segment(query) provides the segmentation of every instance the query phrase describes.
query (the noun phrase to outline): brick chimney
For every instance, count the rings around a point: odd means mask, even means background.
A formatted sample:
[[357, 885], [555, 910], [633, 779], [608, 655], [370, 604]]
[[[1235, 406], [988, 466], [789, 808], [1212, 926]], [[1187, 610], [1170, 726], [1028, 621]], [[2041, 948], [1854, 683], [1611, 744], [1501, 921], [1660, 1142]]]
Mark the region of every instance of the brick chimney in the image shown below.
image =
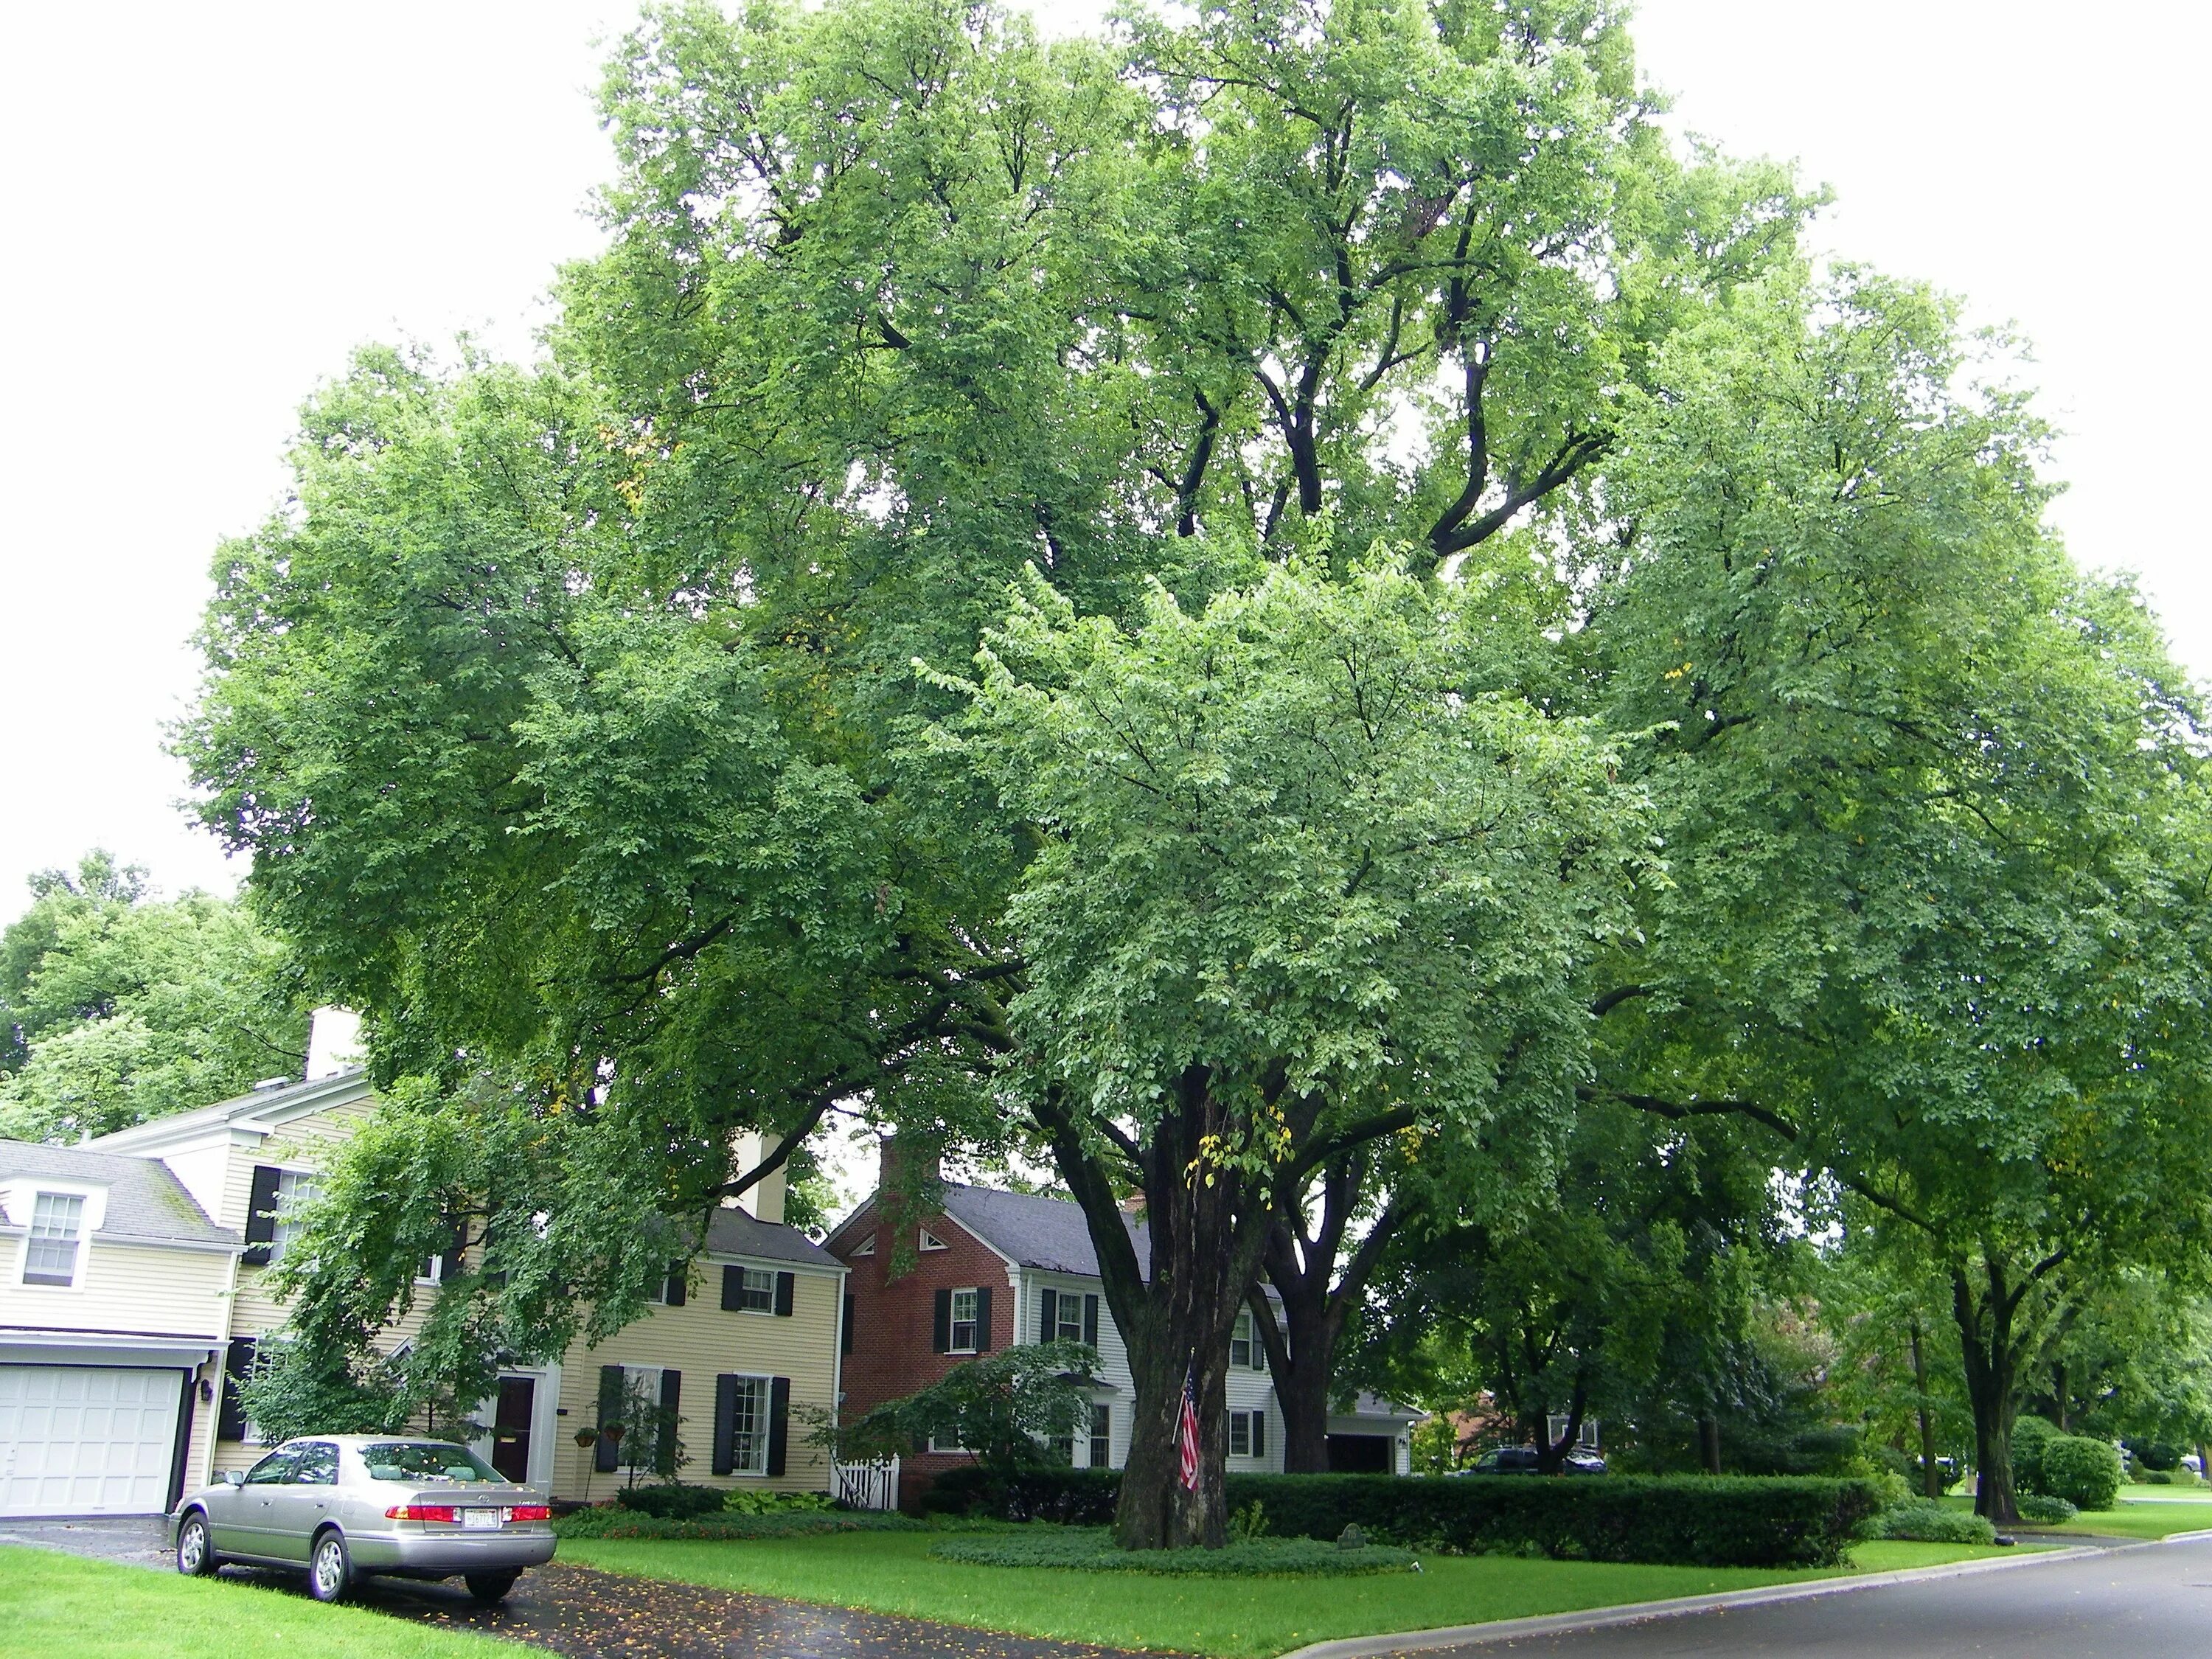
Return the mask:
[[895, 1133], [879, 1141], [878, 1190], [901, 1190], [910, 1194], [918, 1188], [941, 1182], [942, 1146], [936, 1139]]

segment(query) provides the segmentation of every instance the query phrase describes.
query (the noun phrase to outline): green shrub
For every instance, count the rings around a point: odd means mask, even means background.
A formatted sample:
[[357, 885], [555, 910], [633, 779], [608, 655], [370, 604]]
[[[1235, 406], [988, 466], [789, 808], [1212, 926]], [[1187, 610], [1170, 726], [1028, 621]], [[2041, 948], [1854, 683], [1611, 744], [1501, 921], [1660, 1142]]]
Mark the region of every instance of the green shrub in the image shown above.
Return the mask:
[[1869, 1523], [1869, 1536], [1880, 1539], [1951, 1544], [1993, 1544], [1996, 1534], [1992, 1523], [1984, 1517], [1923, 1498], [1908, 1500], [1887, 1509]]
[[753, 1515], [727, 1513], [688, 1519], [670, 1519], [615, 1507], [582, 1509], [552, 1522], [556, 1535], [572, 1538], [654, 1539], [720, 1540], [790, 1537], [846, 1532], [920, 1529], [921, 1523], [903, 1516], [866, 1511], [792, 1511]]
[[617, 1492], [614, 1503], [623, 1510], [663, 1519], [686, 1520], [721, 1511], [725, 1495], [717, 1489], [668, 1481], [629, 1488]]
[[2181, 1447], [2159, 1440], [2132, 1440], [2125, 1443], [2137, 1462], [2145, 1470], [2155, 1472], [2171, 1472], [2178, 1467], [2184, 1450]]
[[988, 1533], [945, 1540], [931, 1547], [933, 1557], [982, 1565], [1060, 1568], [1089, 1571], [1131, 1571], [1165, 1575], [1283, 1576], [1359, 1575], [1412, 1570], [1416, 1559], [1409, 1550], [1371, 1544], [1352, 1549], [1307, 1539], [1244, 1538], [1218, 1550], [1190, 1549], [1126, 1551], [1115, 1547], [1105, 1529], [1043, 1527], [1030, 1529]]
[[2136, 1477], [2142, 1485], [2171, 1486], [2176, 1484], [2173, 1474], [2167, 1470], [2143, 1468]]
[[[1351, 1524], [1381, 1541], [1452, 1552], [1533, 1554], [1570, 1559], [1772, 1567], [1835, 1565], [1867, 1518], [1881, 1510], [1880, 1495], [1869, 1482], [1822, 1479], [1617, 1476], [1567, 1479], [1511, 1476], [1403, 1477], [1382, 1474], [1231, 1474], [1225, 1496], [1232, 1513], [1261, 1503], [1273, 1536], [1334, 1540]], [[965, 1468], [937, 1478], [924, 1501], [935, 1511], [1099, 1526], [1111, 1521], [1119, 1477], [1112, 1472], [1059, 1468], [1000, 1477]]]
[[2039, 1490], [2050, 1496], [2062, 1498], [2083, 1510], [2100, 1510], [2110, 1508], [2115, 1501], [2123, 1480], [2123, 1468], [2118, 1451], [2108, 1443], [2081, 1437], [2062, 1437], [2048, 1440], [2042, 1448]]
[[2051, 1440], [2063, 1437], [2055, 1425], [2039, 1417], [2024, 1414], [2015, 1421], [2011, 1444], [2014, 1481], [2017, 1490], [2026, 1492], [2044, 1492], [2041, 1471], [2042, 1449]]
[[2040, 1526], [2055, 1526], [2074, 1519], [2078, 1512], [2075, 1505], [2063, 1499], [2038, 1493], [2016, 1494], [2016, 1506], [2022, 1523]]

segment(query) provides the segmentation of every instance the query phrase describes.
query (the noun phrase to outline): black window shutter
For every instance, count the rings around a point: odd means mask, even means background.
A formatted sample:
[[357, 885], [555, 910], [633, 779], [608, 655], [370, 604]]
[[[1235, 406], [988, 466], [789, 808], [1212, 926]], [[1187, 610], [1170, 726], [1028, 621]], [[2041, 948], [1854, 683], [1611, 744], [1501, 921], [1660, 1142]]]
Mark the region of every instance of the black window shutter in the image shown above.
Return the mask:
[[774, 1311], [776, 1316], [789, 1317], [793, 1316], [795, 1289], [795, 1273], [788, 1271], [778, 1271], [775, 1275]]
[[1057, 1312], [1055, 1291], [1048, 1287], [1041, 1291], [1039, 1301], [1039, 1327], [1036, 1340], [1040, 1343], [1050, 1342], [1057, 1340]]
[[594, 1449], [594, 1470], [602, 1473], [612, 1472], [618, 1468], [619, 1450], [617, 1443], [603, 1431], [608, 1425], [620, 1419], [624, 1400], [623, 1368], [617, 1365], [603, 1365], [600, 1369], [598, 1411], [598, 1422], [602, 1432]]
[[681, 1307], [684, 1305], [687, 1293], [687, 1264], [678, 1261], [669, 1264], [664, 1291], [664, 1303], [669, 1307]]
[[711, 1469], [715, 1476], [731, 1475], [734, 1468], [734, 1424], [739, 1376], [726, 1374], [717, 1376]]
[[271, 1259], [276, 1223], [275, 1210], [277, 1201], [281, 1170], [272, 1166], [255, 1165], [252, 1172], [248, 1212], [244, 1234], [246, 1248], [241, 1259], [244, 1265], [267, 1266]]
[[976, 1290], [976, 1322], [975, 1348], [978, 1354], [989, 1352], [992, 1347], [992, 1292], [989, 1286], [981, 1286]]
[[681, 1371], [672, 1368], [664, 1368], [661, 1373], [659, 1403], [667, 1415], [664, 1421], [655, 1454], [655, 1472], [665, 1478], [672, 1478], [676, 1473], [675, 1458], [681, 1394]]
[[933, 1309], [933, 1352], [941, 1353], [950, 1352], [951, 1322], [951, 1292], [950, 1289], [939, 1288], [934, 1292]]
[[1098, 1341], [1099, 1317], [1099, 1297], [1095, 1294], [1087, 1294], [1084, 1297], [1083, 1323], [1083, 1340], [1095, 1348]]
[[245, 1439], [246, 1422], [238, 1386], [251, 1374], [257, 1345], [255, 1338], [239, 1338], [230, 1340], [226, 1353], [216, 1431], [218, 1439], [238, 1441]]
[[726, 1266], [722, 1268], [720, 1305], [724, 1311], [743, 1311], [744, 1271], [740, 1267]]
[[842, 1298], [842, 1315], [841, 1334], [841, 1353], [850, 1355], [854, 1351], [855, 1307], [855, 1294], [848, 1290], [844, 1292]]
[[464, 1267], [464, 1255], [468, 1241], [467, 1224], [465, 1218], [454, 1221], [452, 1224], [450, 1246], [441, 1254], [441, 1278], [448, 1282], [460, 1276]]
[[775, 1376], [771, 1379], [767, 1473], [769, 1477], [780, 1477], [785, 1474], [790, 1392], [790, 1382], [787, 1377]]
[[1264, 1408], [1251, 1413], [1251, 1455], [1255, 1458], [1264, 1457], [1266, 1454], [1266, 1415]]

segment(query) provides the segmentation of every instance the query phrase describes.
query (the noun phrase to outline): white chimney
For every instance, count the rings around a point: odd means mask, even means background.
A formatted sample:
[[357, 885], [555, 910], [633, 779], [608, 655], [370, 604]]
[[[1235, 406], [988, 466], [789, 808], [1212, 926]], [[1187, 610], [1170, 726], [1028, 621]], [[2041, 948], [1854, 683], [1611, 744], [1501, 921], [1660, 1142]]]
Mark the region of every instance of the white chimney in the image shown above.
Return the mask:
[[359, 1066], [363, 1060], [360, 1015], [353, 1011], [336, 1006], [324, 1006], [313, 1012], [305, 1076], [307, 1082], [330, 1077]]
[[[761, 1221], [781, 1224], [784, 1221], [787, 1165], [780, 1165], [736, 1197], [724, 1200], [725, 1207], [739, 1207]], [[732, 1136], [732, 1176], [739, 1176], [756, 1167], [779, 1144], [763, 1137], [757, 1130], [744, 1130]]]

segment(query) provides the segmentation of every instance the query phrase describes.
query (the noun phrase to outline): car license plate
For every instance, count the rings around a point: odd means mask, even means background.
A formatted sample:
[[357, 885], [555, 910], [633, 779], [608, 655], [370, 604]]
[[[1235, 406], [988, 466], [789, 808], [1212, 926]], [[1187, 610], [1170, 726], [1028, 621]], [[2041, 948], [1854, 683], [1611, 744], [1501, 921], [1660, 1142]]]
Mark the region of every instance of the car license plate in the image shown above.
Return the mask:
[[469, 1508], [463, 1510], [463, 1525], [465, 1529], [498, 1529], [502, 1526], [503, 1510], [497, 1508]]

